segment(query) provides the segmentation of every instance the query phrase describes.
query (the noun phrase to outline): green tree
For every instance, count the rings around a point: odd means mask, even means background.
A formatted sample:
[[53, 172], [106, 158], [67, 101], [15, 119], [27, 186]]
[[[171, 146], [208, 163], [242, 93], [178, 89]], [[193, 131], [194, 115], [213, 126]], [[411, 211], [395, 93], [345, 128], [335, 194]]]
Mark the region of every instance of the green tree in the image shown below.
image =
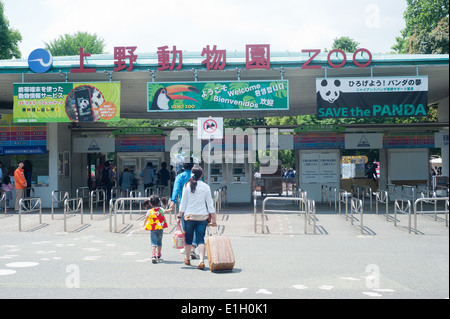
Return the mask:
[[21, 53], [18, 46], [18, 42], [22, 42], [22, 37], [19, 31], [9, 27], [9, 23], [8, 19], [4, 16], [4, 5], [2, 1], [0, 1], [0, 59], [21, 58]]
[[332, 49], [340, 49], [347, 53], [347, 52], [350, 53], [356, 51], [358, 46], [360, 43], [355, 41], [349, 37], [345, 37], [335, 38], [332, 47]]
[[88, 52], [92, 54], [101, 54], [105, 53], [104, 50], [106, 44], [103, 39], [99, 37], [95, 34], [90, 34], [87, 32], [83, 32], [79, 31], [74, 34], [65, 34], [54, 40], [49, 43], [45, 43], [45, 49], [51, 52], [52, 56], [60, 56], [79, 55], [80, 47], [84, 48], [85, 52]]
[[435, 29], [430, 32], [423, 30], [417, 32], [412, 35], [408, 40], [406, 44], [407, 49], [407, 53], [440, 54], [449, 54], [449, 38], [448, 34], [449, 30], [449, 21], [448, 17], [446, 17], [441, 19], [441, 20]]
[[[448, 26], [449, 4], [449, 0], [407, 0], [407, 7], [404, 13], [404, 17], [406, 26], [401, 32], [401, 37], [396, 38], [396, 44], [391, 48], [399, 53], [436, 53], [448, 51]], [[445, 23], [447, 26], [447, 31], [446, 35], [441, 32], [445, 29]], [[445, 38], [443, 42], [442, 36]]]

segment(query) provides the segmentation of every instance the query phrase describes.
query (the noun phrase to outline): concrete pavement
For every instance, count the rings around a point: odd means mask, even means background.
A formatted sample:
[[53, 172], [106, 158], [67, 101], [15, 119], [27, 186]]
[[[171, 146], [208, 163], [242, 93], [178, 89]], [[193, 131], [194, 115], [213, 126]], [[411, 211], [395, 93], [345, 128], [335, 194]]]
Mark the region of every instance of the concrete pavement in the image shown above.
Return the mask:
[[[443, 299], [449, 297], [449, 230], [440, 214], [437, 222], [430, 216], [418, 216], [418, 234], [408, 234], [408, 215], [398, 215], [397, 227], [382, 214], [378, 215], [366, 205], [362, 235], [359, 226], [359, 216], [355, 216], [354, 224], [325, 204], [317, 204], [316, 235], [311, 223], [304, 235], [304, 218], [294, 213], [267, 213], [265, 223], [266, 234], [254, 232], [254, 205], [226, 204], [218, 218], [221, 232], [231, 240], [237, 264], [232, 272], [218, 273], [197, 270], [195, 260], [190, 267], [183, 265], [183, 255], [171, 245], [174, 222], [165, 232], [163, 240], [163, 262], [152, 265], [149, 233], [142, 230], [143, 218], [142, 214], [125, 215], [125, 224], [122, 224], [122, 215], [118, 216], [118, 233], [110, 232], [109, 217], [96, 210], [93, 221], [85, 212], [82, 225], [78, 213], [67, 220], [67, 232], [63, 231], [62, 210], [56, 210], [55, 219], [51, 219], [50, 210], [44, 210], [41, 225], [36, 214], [22, 216], [23, 231], [18, 231], [18, 216], [13, 213], [6, 215], [0, 213], [0, 298], [152, 298], [156, 296], [160, 299], [303, 299], [316, 298], [389, 299], [418, 298]], [[270, 204], [270, 208], [285, 210], [294, 208], [291, 202]], [[261, 212], [261, 199], [257, 206]]]

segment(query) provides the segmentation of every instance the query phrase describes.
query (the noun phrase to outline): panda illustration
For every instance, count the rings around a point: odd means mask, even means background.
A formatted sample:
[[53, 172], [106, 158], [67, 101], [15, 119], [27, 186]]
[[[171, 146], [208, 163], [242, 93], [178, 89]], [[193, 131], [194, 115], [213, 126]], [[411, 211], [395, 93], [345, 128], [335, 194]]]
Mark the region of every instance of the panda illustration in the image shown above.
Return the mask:
[[340, 89], [341, 83], [337, 78], [333, 81], [325, 79], [321, 80], [321, 84], [319, 92], [322, 99], [330, 103], [333, 103], [339, 98], [340, 94]]
[[85, 98], [82, 98], [78, 99], [78, 104], [80, 108], [80, 112], [86, 112], [86, 110], [90, 105], [89, 100]]
[[105, 102], [104, 98], [98, 89], [94, 88], [95, 89], [91, 90], [91, 100], [94, 107], [94, 108], [98, 108], [99, 106]]

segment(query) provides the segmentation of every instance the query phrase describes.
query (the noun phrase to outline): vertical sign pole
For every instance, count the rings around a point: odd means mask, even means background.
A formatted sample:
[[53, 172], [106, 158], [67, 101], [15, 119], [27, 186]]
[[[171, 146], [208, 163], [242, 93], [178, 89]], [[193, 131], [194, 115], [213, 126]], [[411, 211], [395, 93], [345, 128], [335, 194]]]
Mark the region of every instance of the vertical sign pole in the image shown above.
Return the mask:
[[212, 137], [210, 134], [209, 139], [209, 144], [208, 161], [208, 184], [210, 187], [211, 183], [211, 152], [212, 148], [211, 143]]

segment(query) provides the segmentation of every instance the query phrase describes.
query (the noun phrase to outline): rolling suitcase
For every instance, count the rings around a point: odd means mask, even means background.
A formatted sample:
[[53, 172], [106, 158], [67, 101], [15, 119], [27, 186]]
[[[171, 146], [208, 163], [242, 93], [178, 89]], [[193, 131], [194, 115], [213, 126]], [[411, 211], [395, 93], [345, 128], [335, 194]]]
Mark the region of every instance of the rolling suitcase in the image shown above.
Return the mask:
[[218, 228], [217, 230], [217, 235], [209, 236], [206, 241], [206, 247], [209, 265], [211, 271], [218, 271], [227, 270], [231, 271], [235, 264], [235, 260], [234, 255], [230, 241], [228, 237], [222, 236], [219, 235]]

